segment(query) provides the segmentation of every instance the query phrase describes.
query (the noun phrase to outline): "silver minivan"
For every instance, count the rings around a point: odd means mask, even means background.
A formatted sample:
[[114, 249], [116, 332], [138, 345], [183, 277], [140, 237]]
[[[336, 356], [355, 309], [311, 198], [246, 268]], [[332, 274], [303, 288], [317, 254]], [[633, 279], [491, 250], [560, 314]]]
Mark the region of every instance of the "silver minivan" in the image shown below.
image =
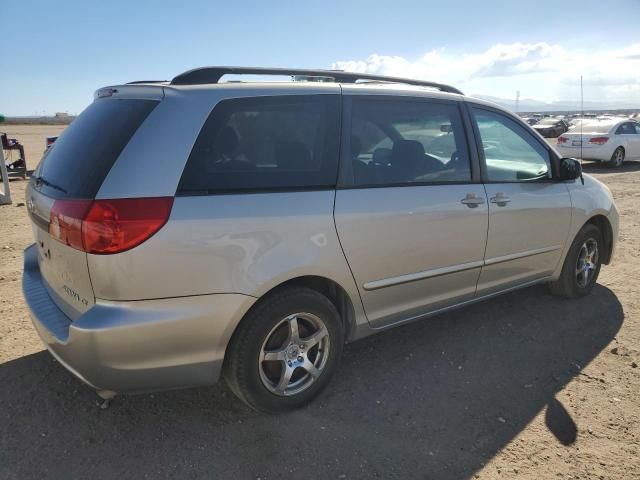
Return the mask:
[[[379, 331], [533, 284], [548, 283], [553, 294], [574, 298], [591, 292], [602, 264], [611, 262], [618, 231], [618, 214], [608, 188], [582, 172], [579, 162], [561, 156], [514, 114], [489, 103], [467, 97], [453, 87], [436, 83], [334, 71], [209, 67], [188, 71], [170, 81], [138, 82], [99, 89], [93, 102], [46, 152], [25, 193], [35, 241], [25, 252], [23, 291], [39, 336], [59, 362], [107, 399], [114, 395], [214, 384], [222, 375], [239, 398], [255, 409], [274, 412], [300, 407], [318, 395], [336, 370], [343, 345]], [[260, 75], [259, 82], [220, 82], [228, 75]], [[263, 81], [274, 74], [293, 81]]]

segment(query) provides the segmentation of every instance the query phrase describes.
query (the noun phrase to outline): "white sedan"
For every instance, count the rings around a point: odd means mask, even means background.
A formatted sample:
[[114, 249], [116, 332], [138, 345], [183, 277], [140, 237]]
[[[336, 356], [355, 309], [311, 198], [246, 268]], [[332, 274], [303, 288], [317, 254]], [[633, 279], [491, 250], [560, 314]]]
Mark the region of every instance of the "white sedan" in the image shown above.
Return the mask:
[[556, 148], [563, 157], [571, 157], [607, 162], [611, 166], [617, 168], [621, 167], [625, 159], [634, 160], [640, 159], [640, 124], [632, 120], [612, 119], [604, 120], [585, 120], [558, 137]]

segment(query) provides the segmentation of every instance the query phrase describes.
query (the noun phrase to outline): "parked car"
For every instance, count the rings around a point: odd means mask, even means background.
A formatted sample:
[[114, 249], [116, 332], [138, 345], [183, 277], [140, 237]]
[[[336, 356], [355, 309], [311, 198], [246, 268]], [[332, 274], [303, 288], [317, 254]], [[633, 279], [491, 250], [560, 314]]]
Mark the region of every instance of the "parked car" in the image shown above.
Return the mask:
[[602, 162], [607, 162], [611, 167], [620, 168], [626, 159], [640, 159], [640, 124], [632, 120], [616, 118], [609, 120], [596, 120], [584, 121], [559, 137], [557, 141], [557, 149], [563, 156], [575, 157]]
[[522, 120], [531, 126], [537, 124], [539, 120], [540, 119], [538, 119], [534, 117], [524, 117], [526, 118], [522, 118]]
[[46, 139], [45, 146], [45, 150], [50, 148], [55, 142], [57, 140], [58, 136], [47, 136]]
[[545, 118], [536, 123], [533, 127], [539, 134], [546, 138], [553, 138], [557, 137], [569, 129], [568, 123], [563, 120], [555, 118]]
[[[185, 72], [169, 82], [143, 82], [99, 89], [92, 104], [65, 130], [40, 163], [27, 189], [26, 200], [36, 242], [25, 251], [23, 290], [36, 330], [57, 360], [106, 399], [113, 395], [214, 384], [222, 375], [239, 398], [253, 408], [271, 413], [299, 407], [316, 397], [336, 371], [343, 344], [396, 326], [534, 284], [548, 283], [553, 294], [571, 298], [589, 294], [603, 264], [611, 262], [618, 231], [618, 214], [608, 188], [582, 172], [578, 161], [562, 157], [515, 115], [491, 103], [463, 96], [455, 87], [429, 82], [329, 71], [210, 67]], [[225, 73], [330, 77], [333, 83], [309, 82], [219, 83]]]

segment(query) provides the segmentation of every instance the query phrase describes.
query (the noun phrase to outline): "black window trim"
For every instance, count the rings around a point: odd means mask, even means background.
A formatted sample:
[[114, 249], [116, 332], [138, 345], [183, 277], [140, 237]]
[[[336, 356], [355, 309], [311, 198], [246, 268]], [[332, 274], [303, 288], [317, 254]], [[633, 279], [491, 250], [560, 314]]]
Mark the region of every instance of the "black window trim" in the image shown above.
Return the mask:
[[[338, 181], [335, 190], [349, 190], [379, 188], [417, 187], [432, 186], [444, 187], [452, 185], [465, 185], [482, 183], [479, 157], [475, 148], [471, 148], [474, 142], [471, 130], [471, 124], [463, 106], [463, 101], [410, 95], [385, 95], [368, 94], [362, 95], [355, 93], [343, 94], [342, 105], [340, 155]], [[467, 148], [471, 172], [471, 178], [467, 181], [431, 182], [407, 182], [357, 185], [353, 184], [352, 165], [350, 156], [351, 118], [353, 99], [376, 101], [385, 101], [415, 103], [415, 102], [437, 104], [455, 105], [461, 118], [464, 135], [462, 140]]]
[[301, 187], [283, 187], [257, 188], [243, 188], [215, 189], [183, 191], [178, 191], [173, 195], [176, 197], [191, 197], [214, 196], [241, 195], [269, 194], [278, 193], [316, 192], [323, 191], [334, 191], [336, 186], [303, 186]]
[[283, 97], [292, 98], [298, 98], [322, 96], [330, 95], [337, 98], [338, 108], [336, 117], [339, 124], [337, 129], [340, 136], [342, 131], [342, 120], [343, 116], [342, 111], [343, 105], [341, 99], [342, 95], [341, 91], [333, 91], [329, 92], [319, 92], [294, 94], [290, 93], [281, 93], [262, 95], [235, 96], [222, 98], [213, 105], [207, 116], [204, 120], [190, 150], [174, 194], [175, 197], [198, 197], [207, 196], [240, 195], [305, 192], [334, 191], [337, 185], [340, 169], [340, 153], [341, 143], [339, 138], [338, 143], [336, 177], [333, 183], [329, 185], [311, 186], [277, 187], [235, 188], [223, 189], [217, 188], [197, 190], [181, 190], [182, 176], [187, 166], [191, 152], [207, 121], [221, 103], [228, 100], [265, 99], [275, 99]]
[[486, 105], [465, 100], [466, 112], [470, 120], [474, 139], [472, 140], [480, 160], [481, 179], [483, 184], [521, 184], [544, 183], [557, 183], [559, 180], [559, 174], [556, 170], [559, 158], [547, 143], [538, 137], [535, 132], [531, 135], [535, 141], [547, 151], [549, 155], [551, 178], [520, 181], [489, 180], [486, 165], [486, 160], [479, 130], [477, 124], [473, 109], [485, 110], [491, 113], [502, 115], [520, 126], [526, 131], [532, 131], [533, 129], [519, 117], [503, 110]]

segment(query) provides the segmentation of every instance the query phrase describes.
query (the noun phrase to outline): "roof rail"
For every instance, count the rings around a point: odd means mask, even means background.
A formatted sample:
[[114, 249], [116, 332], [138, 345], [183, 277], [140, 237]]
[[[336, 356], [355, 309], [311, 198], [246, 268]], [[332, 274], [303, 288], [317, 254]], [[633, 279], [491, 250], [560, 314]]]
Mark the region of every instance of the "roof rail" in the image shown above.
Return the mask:
[[340, 70], [319, 70], [276, 68], [244, 67], [215, 66], [192, 69], [172, 78], [170, 85], [186, 85], [217, 84], [223, 75], [234, 74], [296, 76], [302, 76], [330, 78], [339, 83], [355, 83], [359, 80], [365, 80], [421, 86], [434, 88], [444, 92], [453, 93], [463, 95], [461, 91], [451, 86], [434, 82], [386, 76], [347, 72]]
[[167, 83], [167, 80], [143, 80], [139, 81], [133, 81], [125, 83], [128, 85], [139, 84], [146, 84], [151, 83], [149, 84], [163, 83]]

